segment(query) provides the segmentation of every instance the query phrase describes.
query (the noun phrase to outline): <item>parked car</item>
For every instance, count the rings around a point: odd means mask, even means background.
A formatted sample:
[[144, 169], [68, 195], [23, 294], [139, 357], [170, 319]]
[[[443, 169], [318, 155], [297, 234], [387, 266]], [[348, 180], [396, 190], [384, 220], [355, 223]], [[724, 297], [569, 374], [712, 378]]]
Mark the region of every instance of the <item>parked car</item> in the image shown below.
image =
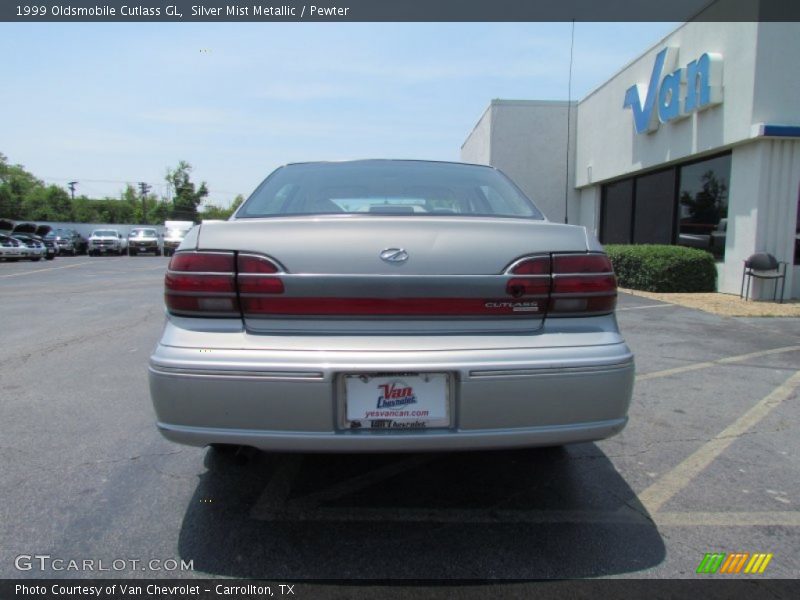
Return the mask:
[[68, 254], [72, 256], [79, 254], [86, 254], [88, 247], [88, 241], [76, 231], [72, 229], [57, 228], [50, 231], [45, 235], [45, 239], [50, 239], [54, 241], [58, 247], [60, 254]]
[[16, 239], [24, 245], [24, 258], [28, 258], [34, 261], [38, 261], [47, 256], [47, 249], [42, 240], [28, 234], [19, 234], [15, 233], [10, 236]]
[[187, 233], [195, 224], [191, 221], [165, 221], [164, 227], [165, 227], [163, 243], [164, 256], [171, 256], [180, 244]]
[[20, 241], [6, 234], [0, 234], [0, 259], [12, 261], [18, 260], [27, 254], [25, 247]]
[[172, 258], [165, 276], [166, 326], [149, 362], [150, 389], [160, 432], [173, 441], [195, 445], [241, 445], [276, 451], [428, 451], [559, 445], [608, 438], [625, 427], [634, 378], [633, 356], [619, 331], [614, 313], [617, 290], [611, 262], [586, 228], [549, 222], [502, 172], [487, 166], [419, 161], [367, 161], [291, 164], [274, 171], [228, 221], [203, 223], [190, 231]]
[[146, 253], [151, 252], [156, 256], [160, 256], [162, 251], [160, 237], [156, 229], [150, 228], [134, 228], [129, 232], [128, 239], [128, 252], [129, 256], [135, 256], [140, 253]]
[[89, 256], [95, 256], [110, 253], [121, 255], [125, 253], [127, 249], [127, 241], [117, 229], [98, 229], [93, 231], [88, 240], [88, 252]]
[[16, 224], [13, 229], [12, 236], [30, 246], [31, 241], [40, 243], [44, 248], [43, 256], [46, 260], [53, 260], [58, 253], [58, 247], [54, 239], [45, 237], [51, 231], [51, 227], [47, 225], [38, 225], [34, 223], [25, 222]]

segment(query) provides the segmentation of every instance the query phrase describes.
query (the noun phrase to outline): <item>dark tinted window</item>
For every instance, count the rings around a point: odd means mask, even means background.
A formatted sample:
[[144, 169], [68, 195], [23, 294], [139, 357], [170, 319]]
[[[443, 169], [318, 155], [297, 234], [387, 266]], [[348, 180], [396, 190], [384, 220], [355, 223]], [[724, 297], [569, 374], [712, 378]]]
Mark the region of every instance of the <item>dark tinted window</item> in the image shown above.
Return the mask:
[[314, 163], [290, 165], [278, 169], [257, 189], [236, 214], [237, 218], [308, 214], [385, 214], [424, 216], [438, 215], [520, 217], [543, 219], [542, 214], [506, 177], [491, 168], [451, 163], [435, 163], [408, 161], [356, 161], [343, 163]]
[[668, 170], [643, 176], [636, 178], [633, 243], [638, 244], [673, 244], [673, 234], [675, 183], [675, 172], [673, 168]]
[[603, 209], [601, 229], [601, 241], [605, 244], [630, 243], [633, 203], [633, 179], [621, 181], [603, 187]]
[[700, 248], [711, 251], [718, 257], [724, 257], [727, 229], [728, 190], [730, 177], [731, 157], [730, 154], [680, 167], [679, 210], [679, 244]]

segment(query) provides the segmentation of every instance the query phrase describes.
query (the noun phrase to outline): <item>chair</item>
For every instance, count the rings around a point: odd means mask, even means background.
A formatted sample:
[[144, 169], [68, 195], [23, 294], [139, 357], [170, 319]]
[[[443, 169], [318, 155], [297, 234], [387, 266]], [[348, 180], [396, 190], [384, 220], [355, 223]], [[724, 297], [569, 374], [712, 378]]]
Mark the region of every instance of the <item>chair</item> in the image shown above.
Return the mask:
[[[744, 297], [746, 301], [749, 297], [751, 282], [752, 278], [769, 280], [770, 279], [775, 281], [774, 287], [773, 302], [777, 299], [778, 280], [781, 280], [781, 286], [780, 301], [782, 304], [784, 295], [786, 268], [787, 262], [779, 262], [773, 255], [766, 253], [757, 253], [752, 255], [744, 261], [743, 273], [740, 294], [740, 298]], [[745, 280], [747, 280], [747, 286], [745, 291]]]

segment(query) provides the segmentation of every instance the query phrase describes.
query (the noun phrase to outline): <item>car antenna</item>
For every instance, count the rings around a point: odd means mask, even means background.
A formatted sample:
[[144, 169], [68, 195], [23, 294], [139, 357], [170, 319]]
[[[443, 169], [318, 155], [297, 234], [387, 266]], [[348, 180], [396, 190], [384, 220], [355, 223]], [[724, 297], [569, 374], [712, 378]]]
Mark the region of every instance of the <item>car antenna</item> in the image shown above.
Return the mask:
[[575, 19], [572, 19], [571, 35], [570, 56], [568, 74], [568, 92], [567, 115], [566, 148], [565, 192], [565, 208], [564, 223], [569, 224], [568, 213], [569, 174], [570, 140], [571, 110], [571, 91], [573, 60], [574, 40], [575, 24]]

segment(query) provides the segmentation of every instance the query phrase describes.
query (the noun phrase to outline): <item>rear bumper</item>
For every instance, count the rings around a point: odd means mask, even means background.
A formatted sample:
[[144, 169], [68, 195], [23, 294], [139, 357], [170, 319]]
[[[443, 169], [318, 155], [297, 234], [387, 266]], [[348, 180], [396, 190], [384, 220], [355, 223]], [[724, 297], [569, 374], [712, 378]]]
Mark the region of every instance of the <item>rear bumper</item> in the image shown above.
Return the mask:
[[[344, 452], [461, 450], [554, 445], [597, 440], [613, 436], [625, 427], [634, 379], [633, 355], [623, 342], [601, 345], [409, 352], [293, 351], [192, 348], [158, 345], [151, 359], [149, 373], [151, 395], [161, 433], [174, 442], [200, 446], [215, 443], [250, 445], [264, 450], [314, 452]], [[451, 428], [409, 431], [351, 430], [343, 428], [344, 401], [341, 381], [344, 373], [382, 373], [389, 372], [449, 372], [454, 383]]]

